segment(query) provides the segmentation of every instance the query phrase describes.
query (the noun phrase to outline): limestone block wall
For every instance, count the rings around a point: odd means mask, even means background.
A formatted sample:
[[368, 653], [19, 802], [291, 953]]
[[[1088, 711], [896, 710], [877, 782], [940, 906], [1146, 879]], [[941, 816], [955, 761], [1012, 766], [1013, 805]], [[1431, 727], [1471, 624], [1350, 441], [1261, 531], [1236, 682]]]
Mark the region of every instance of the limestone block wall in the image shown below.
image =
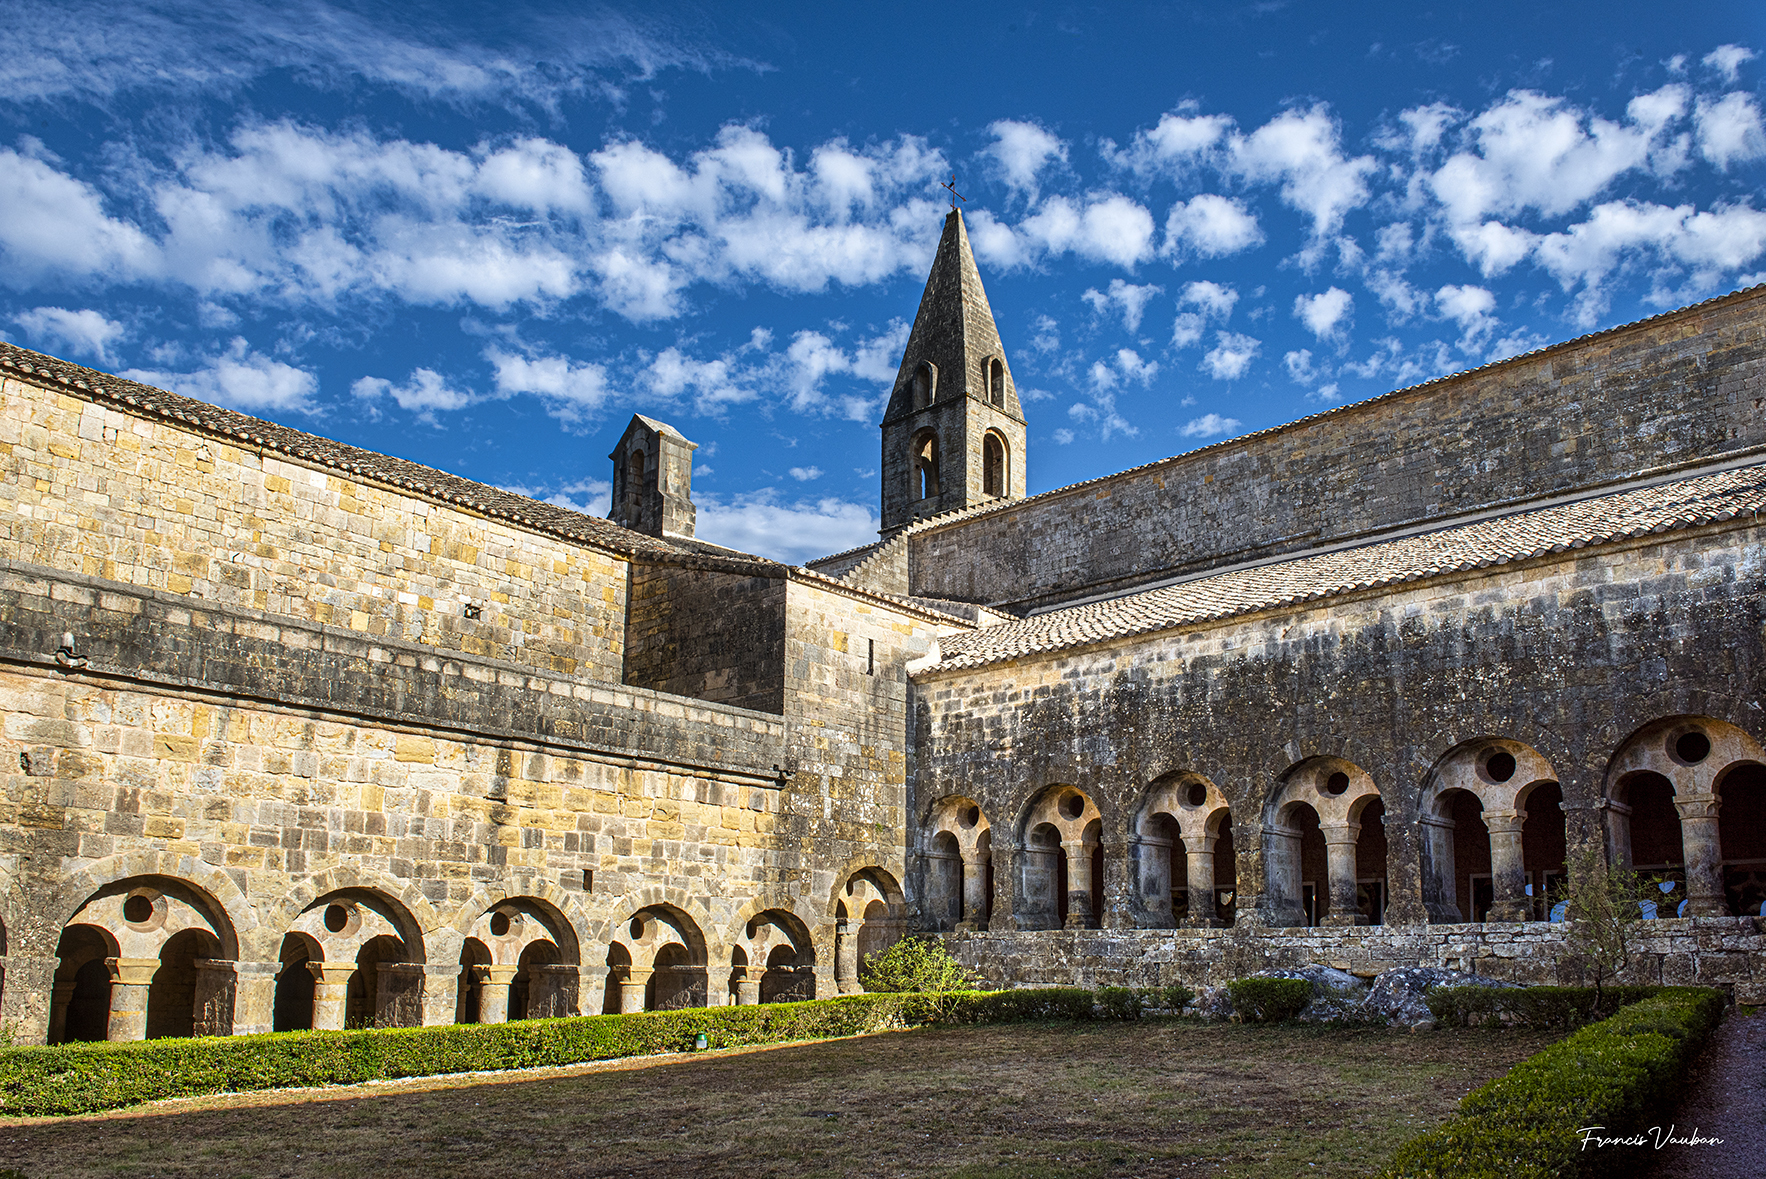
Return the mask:
[[963, 520], [914, 532], [911, 594], [1010, 605], [1019, 611], [1094, 590], [1311, 547], [1376, 531], [1578, 489], [1766, 446], [1766, 289], [1756, 288], [1633, 325], [1333, 411]]
[[1268, 852], [1283, 845], [1276, 805], [1303, 785], [1301, 767], [1344, 770], [1348, 800], [1376, 790], [1382, 805], [1390, 924], [1425, 922], [1425, 792], [1454, 752], [1507, 741], [1561, 785], [1566, 836], [1571, 847], [1612, 836], [1608, 770], [1630, 736], [1665, 718], [1701, 716], [1726, 724], [1746, 743], [1766, 734], [1766, 603], [1758, 573], [1766, 556], [1761, 530], [1747, 518], [1655, 542], [1602, 546], [1472, 576], [1443, 577], [1389, 593], [1369, 593], [963, 671], [915, 674], [913, 814], [916, 842], [932, 839], [934, 810], [947, 798], [973, 799], [992, 828], [995, 929], [1010, 923], [1025, 864], [1027, 819], [1054, 788], [1075, 788], [1100, 811], [1104, 925], [1148, 924], [1137, 871], [1144, 805], [1166, 783], [1192, 781], [1229, 808], [1241, 922], [1292, 924], [1298, 897], [1273, 895]]
[[[1319, 963], [1366, 978], [1395, 967], [1424, 965], [1455, 969], [1528, 985], [1583, 985], [1585, 980], [1562, 958], [1563, 926], [1544, 923], [1281, 930], [1059, 930], [1012, 934], [966, 932], [942, 935], [948, 948], [976, 978], [1004, 987], [1216, 985], [1266, 969], [1288, 969]], [[1637, 958], [1621, 979], [1628, 984], [1716, 986], [1730, 991], [1739, 1003], [1766, 1003], [1766, 924], [1757, 918], [1686, 918], [1654, 921], [1639, 939]]]
[[335, 626], [375, 637], [404, 639], [442, 651], [488, 657], [611, 682], [620, 680], [627, 576], [624, 559], [430, 501], [126, 412], [9, 374], [0, 385], [0, 558]]
[[777, 714], [783, 711], [786, 583], [782, 578], [637, 563], [631, 567], [624, 680], [633, 685]]

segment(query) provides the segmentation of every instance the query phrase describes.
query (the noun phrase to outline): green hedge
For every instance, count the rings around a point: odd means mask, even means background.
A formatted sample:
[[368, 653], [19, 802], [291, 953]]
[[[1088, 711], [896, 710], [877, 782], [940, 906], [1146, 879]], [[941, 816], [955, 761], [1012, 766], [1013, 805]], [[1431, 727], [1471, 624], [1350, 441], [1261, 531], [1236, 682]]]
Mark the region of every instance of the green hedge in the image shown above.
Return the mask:
[[1425, 1002], [1441, 1026], [1464, 1027], [1495, 1023], [1544, 1028], [1573, 1028], [1610, 1016], [1625, 1007], [1659, 994], [1662, 988], [1654, 986], [1604, 987], [1597, 1002], [1593, 988], [1544, 986], [1509, 988], [1470, 985], [1434, 988], [1425, 995]]
[[1253, 977], [1229, 981], [1227, 985], [1234, 1015], [1243, 1023], [1274, 1023], [1294, 1019], [1312, 999], [1312, 983], [1303, 979], [1290, 979]]
[[1686, 1070], [1722, 1014], [1725, 1001], [1721, 992], [1699, 988], [1663, 988], [1654, 995], [1568, 1036], [1465, 1097], [1454, 1120], [1403, 1145], [1384, 1179], [1558, 1179], [1622, 1170], [1633, 1147], [1583, 1148], [1579, 1128], [1605, 1126], [1604, 1137], [1630, 1135], [1648, 1127], [1677, 1098]]
[[471, 1025], [330, 1032], [294, 1032], [250, 1036], [0, 1049], [0, 1112], [11, 1115], [61, 1115], [93, 1112], [169, 1097], [559, 1065], [692, 1049], [700, 1032], [714, 1049], [833, 1037], [925, 1024], [975, 1025], [1054, 1020], [1138, 1019], [1146, 1008], [1161, 1005], [1179, 1010], [1191, 993], [1178, 987], [1150, 990], [1053, 988], [984, 992], [868, 994], [802, 1002]]

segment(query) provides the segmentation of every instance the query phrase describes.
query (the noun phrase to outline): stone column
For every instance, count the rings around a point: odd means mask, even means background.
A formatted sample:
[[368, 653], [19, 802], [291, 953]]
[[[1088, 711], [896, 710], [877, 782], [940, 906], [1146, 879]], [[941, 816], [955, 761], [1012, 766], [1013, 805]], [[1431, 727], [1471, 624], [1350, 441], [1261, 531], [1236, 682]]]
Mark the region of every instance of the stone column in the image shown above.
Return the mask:
[[1097, 846], [1102, 849], [1103, 866], [1102, 879], [1102, 895], [1092, 898], [1097, 926], [1108, 929], [1135, 928], [1134, 915], [1139, 909], [1136, 881], [1132, 878], [1127, 842], [1101, 840]]
[[1457, 890], [1455, 878], [1454, 820], [1436, 815], [1425, 814], [1419, 817], [1427, 860], [1427, 876], [1425, 880], [1425, 908], [1431, 924], [1458, 924], [1467, 920], [1457, 907]]
[[236, 970], [232, 1012], [232, 1035], [264, 1034], [273, 1031], [275, 990], [277, 977], [283, 968], [280, 962], [241, 961], [229, 964]]
[[1091, 894], [1090, 846], [1083, 839], [1063, 841], [1061, 846], [1067, 857], [1068, 879], [1068, 912], [1064, 927], [1071, 929], [1089, 928], [1093, 922], [1095, 900]]
[[740, 1006], [757, 1005], [760, 1001], [760, 978], [744, 967], [742, 976], [735, 983], [736, 1004]]
[[1525, 891], [1527, 880], [1523, 862], [1522, 833], [1527, 814], [1522, 810], [1487, 810], [1481, 815], [1489, 834], [1492, 871], [1493, 902], [1486, 919], [1491, 921], [1520, 922], [1532, 919], [1532, 903]]
[[312, 1027], [316, 1030], [340, 1030], [344, 1028], [347, 1011], [347, 983], [356, 970], [355, 964], [347, 962], [330, 963], [310, 961], [303, 963], [315, 978]]
[[1366, 923], [1366, 918], [1359, 912], [1357, 904], [1357, 870], [1356, 851], [1360, 823], [1349, 823], [1320, 825], [1327, 849], [1328, 905], [1322, 924], [1330, 926], [1354, 926]]
[[644, 1011], [646, 986], [653, 972], [652, 968], [639, 968], [634, 966], [628, 970], [627, 976], [620, 983], [621, 1013], [634, 1013]]
[[153, 976], [162, 963], [156, 958], [117, 958], [104, 959], [111, 975], [111, 989], [107, 1039], [111, 1041], [137, 1041], [145, 1039], [149, 990]]
[[477, 1017], [480, 1024], [501, 1024], [508, 1021], [508, 1012], [512, 980], [520, 969], [516, 966], [479, 964], [472, 968], [479, 984], [478, 1007]]
[[962, 858], [962, 920], [956, 928], [963, 930], [984, 930], [988, 927], [986, 874], [990, 857], [975, 849], [970, 849]]
[[1170, 928], [1175, 920], [1171, 905], [1172, 861], [1174, 857], [1174, 844], [1166, 839], [1143, 835], [1132, 845], [1140, 912], [1144, 917], [1145, 926], [1151, 928]]
[[1221, 923], [1216, 909], [1214, 885], [1215, 871], [1215, 851], [1219, 836], [1200, 833], [1187, 841], [1193, 845], [1187, 852], [1187, 883], [1189, 898], [1189, 910], [1185, 924], [1191, 927], [1204, 928], [1219, 927]]
[[[1301, 833], [1296, 829], [1277, 826], [1264, 827], [1264, 897], [1257, 917], [1276, 927], [1302, 927], [1306, 921], [1301, 878]], [[1249, 907], [1241, 894], [1237, 910], [1242, 920]]]
[[836, 978], [840, 994], [861, 994], [863, 989], [858, 976], [858, 933], [863, 924], [862, 920], [850, 918], [836, 918]]
[[928, 852], [926, 858], [926, 875], [925, 916], [929, 928], [940, 930], [954, 929], [963, 918], [962, 909], [964, 894], [962, 882], [963, 866], [961, 855], [947, 852]]
[[45, 1043], [60, 1043], [65, 1041], [67, 1009], [76, 986], [75, 980], [68, 980], [54, 983], [51, 998], [51, 1016]]
[[1728, 916], [1728, 904], [1723, 885], [1721, 853], [1719, 843], [1718, 816], [1721, 800], [1717, 795], [1676, 799], [1675, 804], [1680, 816], [1689, 916]]
[[[71, 980], [67, 993], [59, 1004], [55, 1002], [57, 984], [53, 981], [60, 962], [55, 958], [16, 954], [5, 959], [6, 973], [0, 984], [0, 1026], [10, 1023], [16, 1029], [14, 1043], [21, 1045], [39, 1045], [46, 1043], [55, 1011], [59, 1009], [65, 1021], [66, 998], [71, 995]], [[57, 1028], [58, 1034], [66, 1029]]]

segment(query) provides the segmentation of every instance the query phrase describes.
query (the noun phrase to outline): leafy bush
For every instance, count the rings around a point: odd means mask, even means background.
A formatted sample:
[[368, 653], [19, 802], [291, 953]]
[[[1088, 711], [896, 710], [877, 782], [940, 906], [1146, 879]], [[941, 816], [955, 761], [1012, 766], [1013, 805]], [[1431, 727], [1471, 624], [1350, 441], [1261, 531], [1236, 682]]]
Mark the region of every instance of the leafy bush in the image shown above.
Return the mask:
[[1245, 978], [1230, 981], [1227, 986], [1235, 1017], [1245, 1023], [1274, 1023], [1294, 1019], [1312, 998], [1312, 984], [1304, 979]]
[[[1028, 988], [993, 992], [970, 992], [954, 997], [955, 1002], [937, 1016], [936, 1023], [964, 1025], [1046, 1021], [1088, 1021], [1097, 1018], [1094, 991], [1077, 988]], [[930, 1005], [932, 996], [902, 996], [910, 1005], [904, 1009], [904, 1021], [909, 1023], [934, 1021], [913, 1019], [917, 1002]]]
[[1720, 992], [1697, 988], [1663, 988], [1656, 995], [1626, 1007], [1610, 1018], [1577, 1031], [1465, 1097], [1454, 1120], [1401, 1146], [1383, 1179], [1558, 1179], [1592, 1174], [1597, 1166], [1612, 1166], [1611, 1151], [1583, 1150], [1579, 1128], [1602, 1127], [1605, 1138], [1636, 1134], [1676, 1098], [1687, 1069], [1723, 1012], [1724, 998]]
[[972, 984], [960, 964], [938, 939], [914, 936], [901, 939], [881, 954], [870, 958], [860, 978], [867, 991], [887, 993], [918, 992], [953, 992], [967, 989]]
[[1450, 1027], [1469, 1027], [1488, 1023], [1545, 1028], [1574, 1028], [1612, 1015], [1622, 1008], [1659, 994], [1662, 988], [1653, 986], [1606, 987], [1601, 989], [1576, 987], [1543, 987], [1506, 988], [1470, 985], [1432, 988], [1423, 998], [1439, 1024]]
[[1142, 993], [1132, 988], [1122, 987], [1105, 987], [1098, 990], [1096, 998], [1096, 1009], [1100, 1019], [1111, 1020], [1136, 1021], [1140, 1019], [1145, 1006]]

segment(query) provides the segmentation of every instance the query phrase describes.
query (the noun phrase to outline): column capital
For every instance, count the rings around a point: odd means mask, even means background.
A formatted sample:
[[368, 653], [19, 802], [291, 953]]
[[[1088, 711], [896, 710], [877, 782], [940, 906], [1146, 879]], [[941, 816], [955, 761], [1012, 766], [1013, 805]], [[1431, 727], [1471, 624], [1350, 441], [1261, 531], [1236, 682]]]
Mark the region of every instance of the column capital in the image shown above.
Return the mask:
[[158, 958], [130, 958], [116, 957], [104, 959], [113, 983], [128, 986], [145, 986], [151, 983], [153, 975], [162, 964]]
[[1674, 804], [1682, 820], [1717, 820], [1722, 802], [1721, 797], [1713, 795], [1674, 799]]
[[345, 962], [322, 962], [307, 960], [303, 964], [312, 974], [318, 984], [342, 987], [346, 985], [350, 977], [356, 970], [356, 964]]
[[1487, 809], [1482, 812], [1482, 818], [1488, 831], [1493, 835], [1500, 833], [1507, 834], [1519, 834], [1523, 829], [1527, 816], [1527, 811], [1518, 809], [1508, 810], [1491, 810]]
[[508, 986], [519, 971], [519, 966], [480, 964], [474, 964], [472, 968], [474, 975], [479, 982], [495, 986]]
[[1357, 842], [1361, 828], [1360, 822], [1351, 821], [1342, 823], [1321, 824], [1320, 830], [1326, 844], [1353, 844]]

